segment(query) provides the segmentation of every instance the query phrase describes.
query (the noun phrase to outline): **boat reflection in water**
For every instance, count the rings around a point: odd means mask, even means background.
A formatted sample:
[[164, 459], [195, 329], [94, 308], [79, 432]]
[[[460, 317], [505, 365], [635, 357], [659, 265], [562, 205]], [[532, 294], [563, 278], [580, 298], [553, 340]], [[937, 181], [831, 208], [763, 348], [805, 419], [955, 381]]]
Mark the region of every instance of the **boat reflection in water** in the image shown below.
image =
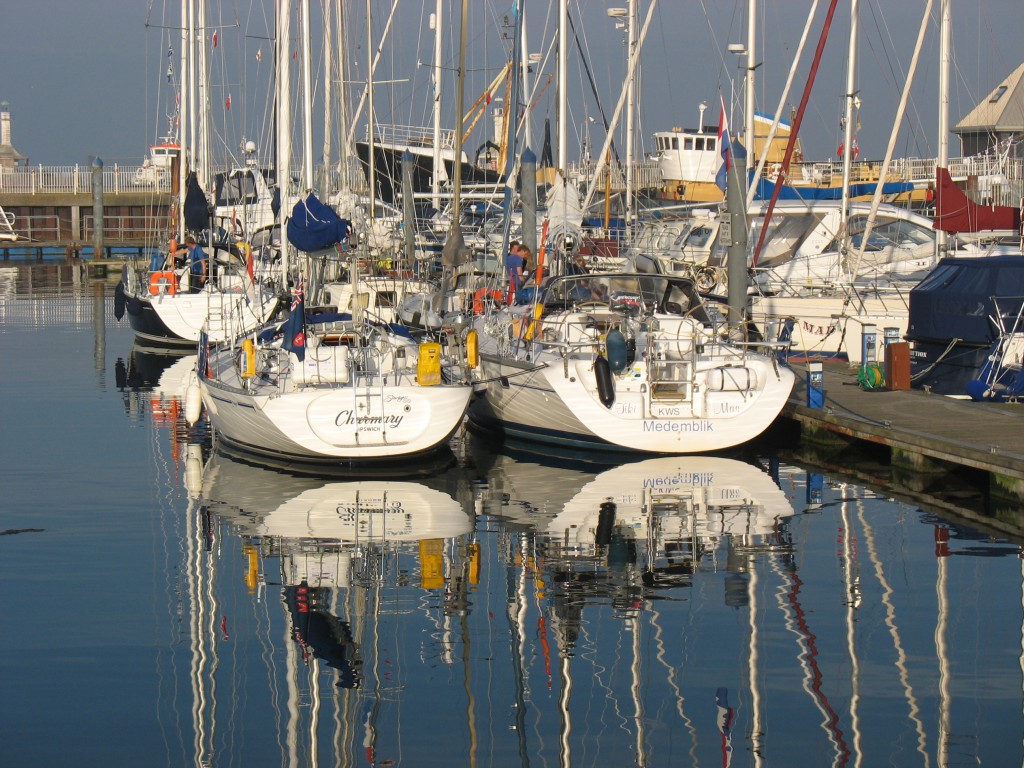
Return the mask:
[[[999, 670], [1016, 670], [1022, 585], [1017, 547], [983, 537], [866, 491], [783, 466], [705, 456], [660, 457], [609, 467], [517, 453], [488, 453], [478, 444], [456, 452], [460, 461], [421, 478], [322, 477], [266, 468], [217, 451], [203, 464], [196, 459], [209, 449], [190, 445], [181, 588], [172, 595], [187, 611], [190, 692], [170, 691], [159, 705], [193, 741], [170, 746], [168, 764], [218, 764], [225, 755], [291, 764], [370, 765], [652, 765], [760, 765], [770, 753], [819, 765], [948, 763], [957, 728], [969, 727], [963, 708], [1022, 701], [1019, 678], [986, 695], [971, 672], [983, 655]], [[1017, 584], [995, 582], [971, 605], [954, 597], [978, 572], [967, 565], [975, 555], [1016, 567]], [[969, 628], [983, 608], [990, 631], [1004, 637], [996, 650]], [[1005, 728], [987, 720], [986, 755]]]
[[646, 587], [656, 587], [663, 584], [688, 585], [700, 559], [725, 541], [731, 548], [756, 546], [785, 548], [785, 520], [795, 513], [789, 499], [768, 474], [759, 467], [732, 459], [712, 457], [666, 457], [629, 464], [604, 472], [580, 489], [543, 531], [549, 558], [556, 554], [566, 564], [585, 562], [633, 569]]
[[[194, 547], [193, 555], [207, 564], [194, 569], [198, 581], [215, 571], [228, 543], [241, 542], [242, 571], [257, 622], [252, 628], [272, 657], [284, 652], [284, 669], [267, 668], [268, 674], [284, 673], [272, 686], [266, 701], [249, 700], [248, 704], [288, 712], [280, 746], [288, 760], [311, 761], [319, 749], [372, 753], [378, 739], [396, 740], [386, 729], [395, 721], [380, 710], [396, 701], [402, 691], [403, 649], [395, 634], [414, 630], [409, 624], [425, 621], [420, 629], [440, 642], [439, 655], [447, 655], [454, 605], [463, 604], [478, 576], [479, 550], [473, 540], [474, 522], [453, 475], [440, 474], [427, 483], [377, 478], [345, 479], [304, 476], [265, 468], [216, 450], [198, 477], [189, 478], [190, 493], [201, 505], [210, 545]], [[211, 616], [204, 607], [209, 588], [197, 583], [193, 594], [199, 608], [194, 643], [209, 646], [201, 655], [195, 683], [209, 709], [197, 712], [196, 728], [205, 740], [197, 757], [201, 765], [219, 749], [213, 732], [218, 710], [214, 697], [217, 687], [218, 633], [208, 632]], [[321, 687], [329, 679], [340, 690], [367, 690], [346, 698]], [[280, 633], [268, 629], [283, 620], [286, 626], [283, 650], [278, 646]], [[219, 634], [228, 639], [226, 618]], [[442, 488], [448, 484], [463, 502]], [[272, 615], [277, 602], [280, 616]]]

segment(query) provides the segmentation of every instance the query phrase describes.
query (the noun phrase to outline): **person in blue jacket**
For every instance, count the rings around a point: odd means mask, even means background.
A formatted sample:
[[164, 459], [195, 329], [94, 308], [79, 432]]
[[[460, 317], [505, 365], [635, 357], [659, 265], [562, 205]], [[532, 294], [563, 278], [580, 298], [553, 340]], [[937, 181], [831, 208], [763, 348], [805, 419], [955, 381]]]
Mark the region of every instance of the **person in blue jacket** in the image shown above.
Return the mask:
[[184, 239], [185, 249], [179, 251], [172, 255], [187, 254], [190, 274], [189, 286], [192, 293], [200, 292], [206, 281], [207, 277], [208, 261], [204, 250], [196, 241], [194, 237], [190, 235]]

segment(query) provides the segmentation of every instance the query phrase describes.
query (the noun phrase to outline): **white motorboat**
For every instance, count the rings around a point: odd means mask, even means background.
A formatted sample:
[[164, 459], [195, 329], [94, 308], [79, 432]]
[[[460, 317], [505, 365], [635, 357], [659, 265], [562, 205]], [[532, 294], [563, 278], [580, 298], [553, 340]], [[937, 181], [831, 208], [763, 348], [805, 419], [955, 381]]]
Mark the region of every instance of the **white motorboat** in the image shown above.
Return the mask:
[[477, 373], [479, 397], [469, 411], [472, 423], [510, 436], [580, 447], [671, 453], [709, 452], [742, 444], [760, 435], [776, 419], [787, 400], [796, 379], [792, 371], [750, 345], [728, 341], [698, 295], [692, 282], [658, 275], [634, 273], [593, 273], [552, 278], [544, 288], [542, 301], [533, 306], [507, 308], [475, 320], [481, 356]]

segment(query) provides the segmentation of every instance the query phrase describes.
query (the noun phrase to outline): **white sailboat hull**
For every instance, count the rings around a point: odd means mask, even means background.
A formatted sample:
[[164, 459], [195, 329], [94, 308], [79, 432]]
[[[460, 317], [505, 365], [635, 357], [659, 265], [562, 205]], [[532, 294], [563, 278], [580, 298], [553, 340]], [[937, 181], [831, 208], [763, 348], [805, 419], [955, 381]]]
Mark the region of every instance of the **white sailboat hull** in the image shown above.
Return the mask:
[[255, 395], [204, 379], [200, 383], [205, 408], [218, 438], [257, 454], [311, 461], [368, 460], [404, 457], [429, 452], [444, 445], [462, 423], [472, 390], [463, 386], [422, 387], [415, 384], [380, 387], [303, 388], [278, 396]]
[[475, 327], [481, 353], [477, 379], [480, 398], [471, 406], [470, 417], [474, 423], [511, 436], [570, 446], [675, 454], [708, 452], [733, 447], [756, 438], [778, 417], [792, 390], [795, 374], [772, 357], [723, 341], [712, 326], [691, 282], [625, 273], [592, 274], [557, 278], [546, 284], [544, 303], [536, 308], [515, 307], [477, 319]]

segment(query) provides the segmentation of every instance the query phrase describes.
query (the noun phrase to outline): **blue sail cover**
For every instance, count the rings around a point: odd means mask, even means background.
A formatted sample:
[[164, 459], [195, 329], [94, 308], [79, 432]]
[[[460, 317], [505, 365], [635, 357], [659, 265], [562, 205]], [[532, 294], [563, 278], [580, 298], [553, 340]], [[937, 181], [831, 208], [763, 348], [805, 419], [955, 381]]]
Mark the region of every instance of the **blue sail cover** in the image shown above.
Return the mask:
[[195, 172], [190, 172], [187, 177], [185, 198], [183, 205], [185, 229], [186, 233], [191, 233], [197, 236], [209, 228], [210, 224], [210, 210], [208, 201]]
[[312, 252], [326, 249], [343, 242], [351, 235], [352, 227], [348, 220], [340, 218], [334, 210], [320, 201], [314, 194], [310, 193], [305, 200], [300, 200], [294, 207], [287, 225], [287, 234], [289, 242], [301, 251]]
[[[793, 186], [783, 185], [778, 200], [800, 200], [804, 201], [827, 200], [841, 200], [843, 195], [842, 185], [833, 187]], [[870, 182], [849, 185], [849, 197], [865, 197], [874, 194], [877, 183]], [[775, 183], [763, 178], [759, 180], [754, 198], [756, 200], [770, 200], [775, 188]], [[914, 184], [910, 182], [889, 182], [882, 185], [883, 194], [896, 194], [908, 192], [914, 189]], [[754, 177], [751, 172], [749, 181]]]

